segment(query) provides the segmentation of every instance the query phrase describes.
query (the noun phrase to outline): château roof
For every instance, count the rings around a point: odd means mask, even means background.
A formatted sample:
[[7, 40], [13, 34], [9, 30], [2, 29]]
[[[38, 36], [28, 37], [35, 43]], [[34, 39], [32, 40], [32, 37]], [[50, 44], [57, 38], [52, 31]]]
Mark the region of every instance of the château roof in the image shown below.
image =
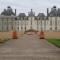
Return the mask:
[[49, 14], [49, 16], [52, 16], [50, 17], [55, 16], [60, 16], [60, 8], [57, 9], [56, 6], [53, 6], [53, 8], [51, 8], [51, 10]]
[[25, 17], [27, 15], [25, 13], [21, 13], [20, 12], [19, 17]]
[[45, 18], [45, 14], [43, 13], [39, 13], [37, 17], [40, 19], [44, 19]]
[[28, 16], [32, 17], [36, 15], [35, 14], [32, 9], [31, 10], [28, 14]]
[[45, 17], [44, 13], [40, 13], [39, 12], [38, 17]]

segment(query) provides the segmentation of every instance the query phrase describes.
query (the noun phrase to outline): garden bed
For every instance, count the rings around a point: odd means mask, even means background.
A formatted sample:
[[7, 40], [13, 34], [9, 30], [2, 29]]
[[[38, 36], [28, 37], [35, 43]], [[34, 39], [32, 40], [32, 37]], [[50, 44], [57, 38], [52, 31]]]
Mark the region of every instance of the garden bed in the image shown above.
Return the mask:
[[8, 41], [9, 40], [11, 39], [7, 38], [1, 39], [0, 37], [0, 44], [2, 44]]

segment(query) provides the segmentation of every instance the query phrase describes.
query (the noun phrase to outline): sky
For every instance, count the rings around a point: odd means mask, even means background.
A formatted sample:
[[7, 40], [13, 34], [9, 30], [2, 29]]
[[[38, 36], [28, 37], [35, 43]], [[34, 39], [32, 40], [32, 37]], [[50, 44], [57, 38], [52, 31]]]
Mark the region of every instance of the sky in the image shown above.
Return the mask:
[[4, 9], [8, 7], [6, 6], [11, 6], [14, 12], [15, 9], [17, 9], [17, 15], [20, 13], [26, 13], [26, 16], [30, 10], [33, 9], [33, 10], [37, 16], [39, 12], [40, 13], [45, 13], [46, 15], [47, 9], [47, 8], [51, 9], [55, 4], [57, 7], [58, 8], [60, 8], [60, 0], [0, 0], [0, 14], [3, 10]]

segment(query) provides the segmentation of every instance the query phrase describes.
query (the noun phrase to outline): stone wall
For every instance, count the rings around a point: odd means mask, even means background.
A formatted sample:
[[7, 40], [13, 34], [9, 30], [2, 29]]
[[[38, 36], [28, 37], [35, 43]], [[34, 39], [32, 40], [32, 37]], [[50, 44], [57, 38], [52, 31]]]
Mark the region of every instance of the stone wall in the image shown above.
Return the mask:
[[[59, 38], [60, 40], [60, 32], [49, 32], [45, 31], [44, 34], [45, 34], [45, 38], [57, 38], [58, 39]], [[12, 31], [10, 32], [0, 32], [0, 38], [12, 38]], [[18, 38], [20, 38], [24, 33], [25, 32], [17, 32]], [[39, 31], [37, 35], [39, 35], [40, 32]]]
[[[13, 32], [12, 31], [10, 32], [0, 32], [0, 38], [4, 39], [5, 38], [10, 38], [11, 40]], [[19, 38], [25, 33], [23, 32], [17, 32], [18, 39]]]
[[60, 39], [60, 32], [53, 32], [49, 31], [51, 32], [44, 32], [45, 34], [45, 38], [55, 38]]

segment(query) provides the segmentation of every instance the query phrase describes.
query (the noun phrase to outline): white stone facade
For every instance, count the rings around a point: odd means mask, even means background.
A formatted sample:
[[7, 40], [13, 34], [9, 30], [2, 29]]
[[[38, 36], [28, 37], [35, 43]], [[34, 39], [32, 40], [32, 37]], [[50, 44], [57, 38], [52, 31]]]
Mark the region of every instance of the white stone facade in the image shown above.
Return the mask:
[[34, 29], [40, 31], [42, 29], [45, 31], [60, 31], [60, 17], [49, 17], [47, 21], [47, 19], [43, 20], [35, 20], [34, 16], [33, 18], [32, 16], [32, 21], [30, 16], [28, 19], [29, 20], [18, 20], [20, 19], [16, 20], [14, 19], [16, 18], [10, 18], [10, 16], [7, 20], [7, 18], [1, 18], [0, 16], [0, 31], [11, 31], [15, 29], [18, 31], [25, 31], [25, 27], [27, 31], [28, 30], [31, 28], [31, 21], [32, 23], [32, 29]]

